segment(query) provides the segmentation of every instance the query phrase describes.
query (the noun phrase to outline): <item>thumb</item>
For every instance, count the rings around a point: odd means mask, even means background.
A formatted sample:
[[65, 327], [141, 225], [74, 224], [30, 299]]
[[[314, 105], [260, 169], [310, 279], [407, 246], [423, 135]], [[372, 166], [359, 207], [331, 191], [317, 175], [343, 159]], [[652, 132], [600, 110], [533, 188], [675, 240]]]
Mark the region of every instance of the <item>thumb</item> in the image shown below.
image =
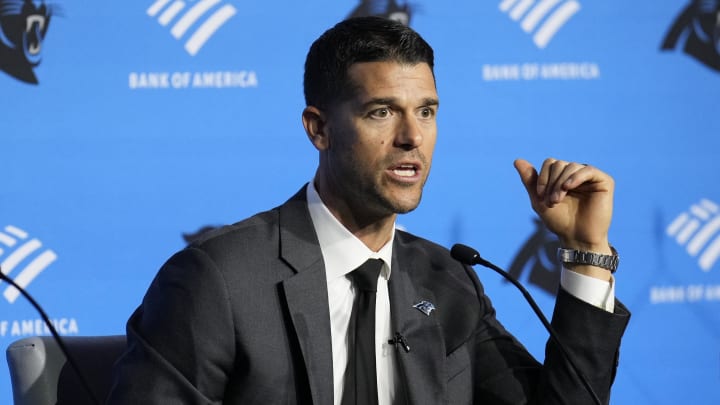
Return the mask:
[[532, 165], [528, 161], [521, 159], [516, 159], [514, 162], [514, 166], [519, 175], [521, 180], [527, 191], [530, 197], [533, 201], [538, 198], [537, 189], [537, 184], [538, 174]]

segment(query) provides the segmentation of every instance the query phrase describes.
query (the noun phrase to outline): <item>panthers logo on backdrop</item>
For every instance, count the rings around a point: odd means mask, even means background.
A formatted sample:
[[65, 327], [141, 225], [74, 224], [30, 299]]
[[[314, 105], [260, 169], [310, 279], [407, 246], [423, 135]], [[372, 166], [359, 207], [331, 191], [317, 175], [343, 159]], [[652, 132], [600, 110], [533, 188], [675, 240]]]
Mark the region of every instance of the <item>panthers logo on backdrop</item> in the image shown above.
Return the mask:
[[720, 71], [720, 0], [694, 0], [680, 14], [665, 37], [661, 50], [671, 50], [681, 45], [685, 52], [710, 68]]
[[362, 0], [360, 4], [352, 11], [348, 18], [356, 17], [373, 16], [383, 17], [400, 22], [405, 25], [409, 25], [411, 17], [411, 8], [406, 2], [401, 5], [395, 0]]
[[206, 225], [208, 226], [203, 226], [197, 230], [193, 232], [183, 233], [182, 236], [183, 240], [188, 244], [191, 244], [196, 241], [199, 240], [208, 234], [216, 229], [220, 228], [220, 226], [216, 226]]
[[536, 227], [535, 231], [521, 248], [512, 263], [509, 269], [509, 273], [518, 280], [525, 270], [529, 270], [528, 282], [555, 296], [559, 287], [561, 265], [557, 257], [557, 250], [560, 246], [558, 239], [546, 228], [539, 219], [535, 218], [534, 221]]
[[38, 81], [33, 69], [40, 64], [44, 39], [47, 32], [54, 7], [46, 4], [42, 1], [20, 0], [0, 0], [0, 69], [13, 77], [26, 83], [37, 84]]

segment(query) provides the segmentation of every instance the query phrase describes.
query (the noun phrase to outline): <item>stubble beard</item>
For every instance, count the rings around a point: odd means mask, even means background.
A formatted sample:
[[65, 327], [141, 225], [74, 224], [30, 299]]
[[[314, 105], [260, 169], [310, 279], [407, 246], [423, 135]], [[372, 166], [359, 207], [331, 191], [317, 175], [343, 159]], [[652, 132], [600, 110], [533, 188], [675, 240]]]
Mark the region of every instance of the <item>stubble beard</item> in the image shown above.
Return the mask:
[[[417, 208], [421, 200], [423, 188], [427, 180], [427, 174], [419, 183], [409, 184], [400, 182], [387, 177], [385, 171], [393, 162], [398, 160], [397, 155], [393, 157], [389, 156], [371, 167], [358, 160], [350, 153], [335, 155], [335, 161], [346, 163], [335, 166], [335, 170], [329, 170], [329, 174], [336, 180], [330, 182], [336, 184], [338, 195], [342, 197], [356, 219], [364, 223], [379, 221], [392, 215], [409, 213]], [[415, 154], [414, 158], [422, 162], [424, 170], [429, 170], [430, 166], [426, 158], [421, 154]]]
[[[369, 213], [373, 213], [379, 217], [383, 217], [398, 214], [406, 214], [416, 209], [420, 203], [426, 178], [419, 184], [414, 184], [410, 185], [379, 179], [377, 179], [369, 184], [355, 184], [355, 194], [358, 202], [357, 207]], [[392, 190], [401, 190], [401, 196], [394, 196]]]
[[[366, 197], [362, 199], [366, 207], [375, 211], [380, 215], [406, 214], [416, 209], [419, 205], [422, 198], [422, 193], [427, 179], [427, 175], [423, 178], [419, 184], [408, 184], [396, 181], [390, 178], [386, 178], [384, 168], [389, 167], [393, 161], [399, 160], [389, 156], [382, 161], [377, 169], [374, 177], [367, 177], [373, 179], [370, 183], [359, 189], [361, 194]], [[414, 157], [423, 162], [423, 166], [427, 171], [430, 167], [424, 156], [419, 154]], [[356, 173], [362, 173], [359, 166], [356, 161], [355, 167]], [[393, 191], [399, 191], [399, 195], [394, 195]]]

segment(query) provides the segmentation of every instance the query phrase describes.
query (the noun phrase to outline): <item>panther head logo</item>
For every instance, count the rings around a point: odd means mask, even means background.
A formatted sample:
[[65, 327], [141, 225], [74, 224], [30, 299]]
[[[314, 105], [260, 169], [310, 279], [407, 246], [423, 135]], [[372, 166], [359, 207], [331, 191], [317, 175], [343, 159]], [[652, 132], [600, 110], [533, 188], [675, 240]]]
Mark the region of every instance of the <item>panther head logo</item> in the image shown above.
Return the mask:
[[518, 280], [523, 272], [529, 270], [528, 282], [540, 288], [549, 294], [556, 295], [558, 289], [560, 278], [561, 265], [556, 253], [561, 244], [556, 236], [549, 231], [539, 219], [535, 218], [534, 221], [536, 229], [534, 233], [530, 236], [513, 261], [509, 269], [509, 273]]
[[347, 18], [371, 16], [377, 16], [397, 21], [407, 26], [410, 22], [411, 16], [411, 11], [410, 6], [406, 3], [400, 6], [396, 0], [361, 0], [361, 3], [352, 12]]
[[194, 232], [184, 233], [182, 235], [183, 240], [188, 244], [192, 244], [193, 242], [201, 240], [205, 236], [207, 236], [210, 232], [220, 228], [220, 226], [208, 225], [207, 226], [203, 226]]
[[26, 83], [37, 84], [38, 80], [33, 70], [41, 61], [43, 41], [47, 32], [53, 11], [53, 7], [45, 4], [44, 0], [39, 1], [25, 0], [0, 0], [0, 70], [4, 71], [13, 77]]
[[693, 0], [680, 14], [664, 39], [661, 49], [666, 50], [674, 49], [680, 41], [684, 41], [683, 51], [709, 67], [720, 71], [720, 0]]

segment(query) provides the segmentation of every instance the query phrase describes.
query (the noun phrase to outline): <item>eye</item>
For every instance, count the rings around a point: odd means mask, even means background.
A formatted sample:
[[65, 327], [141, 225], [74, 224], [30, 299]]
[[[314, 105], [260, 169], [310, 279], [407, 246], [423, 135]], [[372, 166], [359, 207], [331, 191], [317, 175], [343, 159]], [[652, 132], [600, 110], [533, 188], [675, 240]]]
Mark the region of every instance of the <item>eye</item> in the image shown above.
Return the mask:
[[432, 108], [428, 107], [424, 107], [419, 110], [419, 114], [421, 118], [431, 118], [435, 115], [435, 111]]
[[390, 116], [391, 112], [389, 108], [385, 107], [381, 108], [379, 108], [374, 110], [369, 113], [370, 116], [374, 118], [386, 118]]

